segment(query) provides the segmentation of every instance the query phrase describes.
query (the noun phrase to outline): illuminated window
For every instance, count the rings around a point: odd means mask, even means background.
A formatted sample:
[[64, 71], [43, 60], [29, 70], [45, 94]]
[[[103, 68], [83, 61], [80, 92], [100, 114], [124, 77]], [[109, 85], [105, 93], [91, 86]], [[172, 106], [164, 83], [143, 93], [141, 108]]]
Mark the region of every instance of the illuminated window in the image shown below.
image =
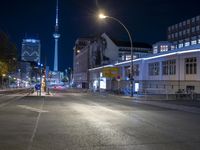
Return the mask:
[[192, 57], [190, 58], [186, 58], [185, 61], [185, 70], [186, 68], [185, 73], [188, 74], [196, 74], [197, 72], [197, 61], [196, 57]]
[[178, 46], [178, 48], [182, 48], [183, 47], [183, 43], [180, 43]]
[[158, 53], [158, 47], [156, 46], [154, 46], [153, 51], [154, 54]]
[[198, 43], [196, 42], [198, 41], [194, 40], [192, 42], [191, 40], [191, 45], [194, 45]]
[[185, 45], [186, 46], [190, 46], [190, 42], [186, 42]]
[[126, 59], [125, 57], [126, 60], [131, 60], [131, 55], [126, 55]]
[[163, 52], [168, 51], [168, 45], [161, 45], [160, 48], [160, 52]]
[[198, 39], [198, 44], [200, 44], [200, 39]]

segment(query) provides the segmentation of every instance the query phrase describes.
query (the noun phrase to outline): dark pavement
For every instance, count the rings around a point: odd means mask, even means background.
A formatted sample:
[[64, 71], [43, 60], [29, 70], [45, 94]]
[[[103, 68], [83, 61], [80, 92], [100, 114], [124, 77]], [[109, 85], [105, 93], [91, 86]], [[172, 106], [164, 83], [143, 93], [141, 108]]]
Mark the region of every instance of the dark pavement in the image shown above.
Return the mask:
[[42, 97], [28, 96], [18, 94], [6, 96], [0, 96], [0, 150], [97, 150], [101, 149], [110, 150], [122, 150], [126, 149], [135, 150], [199, 150], [200, 144], [200, 119], [199, 114], [185, 112], [140, 104], [119, 97], [94, 95], [79, 93], [56, 93], [55, 96]]

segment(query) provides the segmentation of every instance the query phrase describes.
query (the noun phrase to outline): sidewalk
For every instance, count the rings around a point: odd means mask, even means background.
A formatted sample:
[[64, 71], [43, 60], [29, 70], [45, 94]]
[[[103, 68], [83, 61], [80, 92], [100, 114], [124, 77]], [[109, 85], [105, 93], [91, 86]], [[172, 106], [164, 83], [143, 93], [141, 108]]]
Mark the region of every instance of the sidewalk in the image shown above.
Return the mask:
[[[46, 96], [44, 97], [49, 96], [53, 96], [52, 92], [51, 94], [50, 92], [49, 95], [45, 92], [41, 92], [41, 96]], [[35, 97], [40, 96], [40, 92], [36, 93], [38, 92], [34, 92], [34, 93], [29, 94], [29, 96], [37, 96]]]
[[120, 97], [127, 100], [132, 100], [133, 102], [142, 104], [154, 106], [159, 107], [170, 109], [178, 110], [187, 112], [196, 113], [200, 114], [200, 101], [198, 100], [151, 100], [153, 99], [148, 100], [144, 98], [135, 96], [134, 97], [119, 95], [112, 95], [110, 96]]

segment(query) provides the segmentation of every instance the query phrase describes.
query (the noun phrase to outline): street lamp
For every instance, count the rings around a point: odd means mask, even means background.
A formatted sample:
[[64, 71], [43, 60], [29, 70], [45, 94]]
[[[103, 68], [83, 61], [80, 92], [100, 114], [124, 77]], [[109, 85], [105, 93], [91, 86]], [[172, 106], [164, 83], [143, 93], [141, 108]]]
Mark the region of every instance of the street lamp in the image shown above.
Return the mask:
[[4, 77], [6, 77], [6, 74], [2, 74], [2, 89], [4, 85]]
[[130, 32], [129, 31], [125, 25], [118, 19], [114, 17], [105, 15], [102, 13], [100, 13], [98, 17], [100, 18], [98, 19], [107, 19], [105, 18], [111, 19], [117, 22], [121, 25], [123, 26], [123, 27], [126, 31], [129, 37], [130, 42], [131, 46], [131, 75], [129, 76], [131, 76], [129, 80], [130, 80], [131, 92], [131, 97], [133, 97], [133, 85], [134, 81], [133, 76], [133, 43]]

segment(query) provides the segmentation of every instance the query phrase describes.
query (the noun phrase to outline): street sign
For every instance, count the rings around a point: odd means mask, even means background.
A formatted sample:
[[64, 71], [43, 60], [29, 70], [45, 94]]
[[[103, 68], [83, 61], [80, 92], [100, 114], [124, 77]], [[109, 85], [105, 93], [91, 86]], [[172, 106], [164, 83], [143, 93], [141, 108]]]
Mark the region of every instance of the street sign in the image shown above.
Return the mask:
[[112, 78], [116, 78], [118, 76], [119, 72], [119, 68], [115, 67], [105, 67], [107, 68], [103, 68], [103, 77]]
[[38, 92], [41, 88], [41, 85], [40, 84], [36, 84], [35, 87], [35, 88]]

